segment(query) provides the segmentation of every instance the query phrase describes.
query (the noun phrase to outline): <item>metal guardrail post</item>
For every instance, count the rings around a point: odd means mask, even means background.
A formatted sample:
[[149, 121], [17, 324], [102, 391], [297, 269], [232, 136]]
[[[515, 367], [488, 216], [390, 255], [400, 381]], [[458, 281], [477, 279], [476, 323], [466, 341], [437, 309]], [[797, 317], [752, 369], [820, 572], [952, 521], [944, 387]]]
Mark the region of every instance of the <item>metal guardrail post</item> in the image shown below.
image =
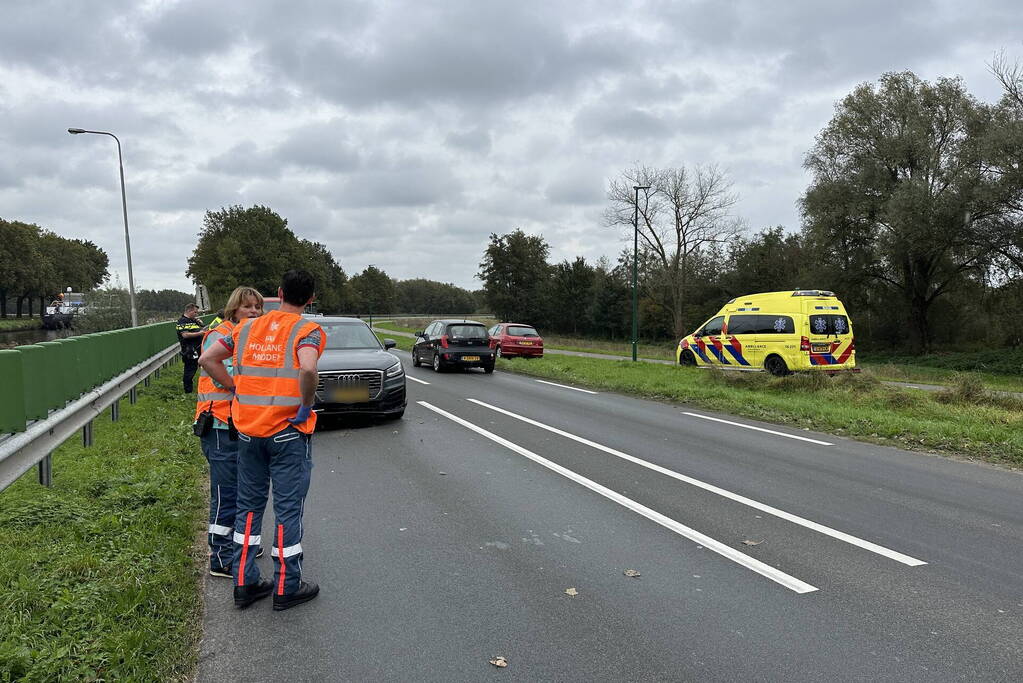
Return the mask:
[[[137, 386], [131, 388], [128, 395], [129, 397], [129, 404], [134, 406], [137, 402]], [[146, 383], [148, 386], [148, 381]]]
[[38, 476], [40, 484], [49, 488], [52, 487], [52, 454], [47, 454], [38, 464]]
[[111, 405], [111, 421], [115, 422], [119, 420], [119, 416], [120, 410], [119, 411], [120, 402], [121, 398], [117, 398]]
[[143, 381], [143, 386], [148, 388], [151, 383], [151, 379], [148, 375]]
[[93, 444], [93, 423], [90, 419], [82, 428], [83, 447], [91, 447]]

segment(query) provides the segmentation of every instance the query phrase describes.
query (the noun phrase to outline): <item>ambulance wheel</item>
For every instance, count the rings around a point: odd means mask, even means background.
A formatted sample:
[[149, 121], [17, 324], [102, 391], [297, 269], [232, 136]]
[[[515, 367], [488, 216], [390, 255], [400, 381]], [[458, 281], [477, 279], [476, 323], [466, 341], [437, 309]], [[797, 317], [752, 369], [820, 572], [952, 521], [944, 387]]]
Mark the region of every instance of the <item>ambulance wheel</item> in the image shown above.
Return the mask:
[[774, 376], [780, 377], [790, 374], [790, 372], [785, 361], [779, 356], [773, 355], [766, 358], [764, 366], [765, 370]]
[[412, 363], [414, 367], [421, 367], [421, 361], [418, 354], [417, 350], [413, 349], [412, 354]]
[[687, 349], [682, 352], [679, 357], [679, 363], [681, 366], [692, 367], [696, 365], [696, 359], [693, 353]]

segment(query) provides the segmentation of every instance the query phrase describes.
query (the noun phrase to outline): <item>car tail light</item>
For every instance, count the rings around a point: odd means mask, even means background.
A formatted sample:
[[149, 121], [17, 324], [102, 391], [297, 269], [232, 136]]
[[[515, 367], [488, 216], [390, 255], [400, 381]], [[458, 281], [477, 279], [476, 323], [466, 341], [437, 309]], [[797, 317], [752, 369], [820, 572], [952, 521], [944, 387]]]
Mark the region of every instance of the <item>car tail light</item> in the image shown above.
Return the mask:
[[802, 336], [800, 344], [800, 351], [810, 351], [811, 349], [810, 342], [807, 336]]
[[443, 334], [440, 338], [440, 343], [442, 348], [448, 348], [448, 336]]

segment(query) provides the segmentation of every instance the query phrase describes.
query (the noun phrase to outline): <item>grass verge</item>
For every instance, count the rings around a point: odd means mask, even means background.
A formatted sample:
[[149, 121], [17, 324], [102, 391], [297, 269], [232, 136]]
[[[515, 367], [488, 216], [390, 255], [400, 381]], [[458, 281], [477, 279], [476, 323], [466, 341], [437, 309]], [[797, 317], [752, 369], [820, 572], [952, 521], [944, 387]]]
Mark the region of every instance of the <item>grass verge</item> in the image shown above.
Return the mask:
[[31, 471], [0, 494], [0, 548], [4, 548], [0, 571], [0, 680], [132, 680], [165, 681], [188, 679], [194, 669], [201, 626], [200, 575], [195, 543], [205, 524], [205, 463], [189, 427], [195, 402], [180, 394], [180, 375], [172, 369], [140, 393], [136, 406], [122, 405], [120, 422], [98, 419], [94, 423], [94, 447], [86, 449], [74, 437], [53, 454], [53, 488], [40, 487]]
[[990, 393], [970, 375], [959, 375], [950, 389], [932, 394], [885, 385], [870, 375], [847, 375], [830, 378], [821, 374], [806, 374], [777, 378], [765, 374], [711, 371], [680, 367], [564, 356], [545, 356], [542, 360], [499, 359], [499, 369], [611, 391], [687, 403], [709, 409], [911, 449], [963, 455], [994, 463], [1023, 467], [1023, 400]]
[[41, 322], [39, 318], [30, 317], [26, 318], [0, 319], [0, 332], [6, 332], [28, 330], [41, 329]]

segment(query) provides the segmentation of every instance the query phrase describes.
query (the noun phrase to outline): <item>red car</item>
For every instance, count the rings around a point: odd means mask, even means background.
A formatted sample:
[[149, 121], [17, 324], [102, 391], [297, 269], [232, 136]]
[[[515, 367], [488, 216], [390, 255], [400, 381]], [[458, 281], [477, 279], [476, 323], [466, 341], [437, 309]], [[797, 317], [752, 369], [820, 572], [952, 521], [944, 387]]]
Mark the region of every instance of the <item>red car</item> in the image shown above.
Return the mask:
[[494, 350], [497, 357], [505, 357], [520, 356], [530, 358], [539, 358], [543, 356], [543, 340], [533, 326], [524, 324], [504, 322], [489, 329], [490, 345]]

